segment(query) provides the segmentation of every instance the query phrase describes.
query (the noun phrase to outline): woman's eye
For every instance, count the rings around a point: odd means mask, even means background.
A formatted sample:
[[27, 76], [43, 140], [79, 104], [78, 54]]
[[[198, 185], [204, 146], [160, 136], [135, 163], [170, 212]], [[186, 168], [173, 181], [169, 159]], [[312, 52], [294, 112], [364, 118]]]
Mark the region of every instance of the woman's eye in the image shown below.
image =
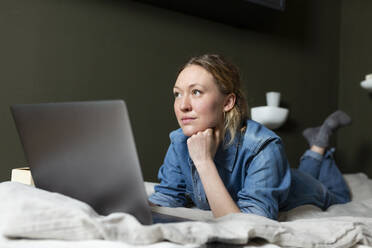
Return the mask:
[[195, 89], [192, 91], [193, 95], [199, 96], [201, 93], [202, 92], [196, 89]]
[[177, 92], [175, 92], [173, 93], [175, 98], [179, 97], [181, 95]]

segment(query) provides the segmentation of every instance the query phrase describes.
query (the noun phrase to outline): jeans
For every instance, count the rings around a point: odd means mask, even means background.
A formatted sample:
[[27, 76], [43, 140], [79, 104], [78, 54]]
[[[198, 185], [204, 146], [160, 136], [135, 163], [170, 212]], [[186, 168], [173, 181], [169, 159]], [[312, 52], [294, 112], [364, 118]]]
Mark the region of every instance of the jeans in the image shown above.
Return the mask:
[[285, 205], [280, 209], [286, 211], [298, 206], [306, 204], [312, 204], [317, 206], [324, 210], [326, 210], [330, 205], [337, 204], [346, 203], [351, 200], [350, 191], [344, 179], [335, 162], [333, 155], [335, 149], [333, 148], [326, 151], [324, 156], [308, 149], [300, 159], [300, 164], [298, 169], [292, 169], [292, 176], [290, 192]]

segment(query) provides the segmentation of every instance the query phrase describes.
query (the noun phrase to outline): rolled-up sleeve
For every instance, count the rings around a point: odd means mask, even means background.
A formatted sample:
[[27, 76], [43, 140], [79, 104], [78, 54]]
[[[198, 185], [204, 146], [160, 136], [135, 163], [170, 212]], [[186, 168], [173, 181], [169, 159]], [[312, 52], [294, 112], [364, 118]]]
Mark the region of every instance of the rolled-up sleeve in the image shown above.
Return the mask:
[[275, 139], [268, 141], [259, 148], [256, 154], [249, 163], [248, 161], [245, 169], [246, 171], [243, 188], [238, 193], [238, 200], [237, 204], [242, 212], [264, 216], [271, 219], [277, 219], [279, 210], [279, 205], [287, 198], [291, 181], [290, 168], [284, 150], [284, 148], [280, 139]]
[[186, 205], [187, 201], [185, 196], [186, 186], [184, 176], [182, 173], [180, 166], [177, 160], [177, 155], [174, 149], [174, 145], [172, 143], [169, 148], [165, 157], [163, 165], [159, 168], [158, 179], [160, 180], [160, 184], [155, 186], [155, 192], [149, 197], [149, 201], [153, 203], [161, 206], [172, 207], [181, 207]]

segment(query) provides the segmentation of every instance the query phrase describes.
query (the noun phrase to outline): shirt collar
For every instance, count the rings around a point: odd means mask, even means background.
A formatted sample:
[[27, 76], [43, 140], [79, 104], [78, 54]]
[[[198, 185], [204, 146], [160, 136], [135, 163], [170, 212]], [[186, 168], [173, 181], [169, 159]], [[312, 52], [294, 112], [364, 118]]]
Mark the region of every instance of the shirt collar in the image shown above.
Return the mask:
[[[222, 167], [226, 169], [230, 172], [232, 172], [235, 163], [236, 157], [240, 142], [241, 132], [238, 131], [231, 145], [227, 146], [221, 143], [218, 148], [214, 159], [215, 162], [217, 167]], [[225, 136], [225, 141], [231, 140], [230, 139], [230, 134], [227, 132]]]

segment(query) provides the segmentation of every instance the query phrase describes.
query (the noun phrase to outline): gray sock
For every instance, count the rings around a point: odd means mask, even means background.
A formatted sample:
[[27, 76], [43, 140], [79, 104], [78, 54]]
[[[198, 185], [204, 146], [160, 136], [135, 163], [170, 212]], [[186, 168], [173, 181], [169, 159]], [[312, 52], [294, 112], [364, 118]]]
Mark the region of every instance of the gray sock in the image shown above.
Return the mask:
[[315, 140], [316, 136], [320, 129], [320, 125], [319, 127], [308, 128], [304, 130], [302, 134], [303, 134], [303, 135], [306, 139], [310, 147], [313, 145], [314, 145]]
[[344, 112], [340, 110], [338, 110], [333, 113], [326, 118], [326, 119], [320, 127], [312, 128], [305, 129], [303, 133], [304, 136], [307, 140], [310, 146], [314, 145], [325, 148], [329, 146], [329, 143], [330, 137], [334, 131], [338, 129], [340, 127], [348, 125], [351, 123], [351, 118]]
[[338, 110], [336, 111], [327, 117], [322, 126], [327, 126], [329, 129], [334, 130], [338, 129], [340, 127], [348, 125], [351, 123], [351, 118], [344, 112], [340, 110]]

